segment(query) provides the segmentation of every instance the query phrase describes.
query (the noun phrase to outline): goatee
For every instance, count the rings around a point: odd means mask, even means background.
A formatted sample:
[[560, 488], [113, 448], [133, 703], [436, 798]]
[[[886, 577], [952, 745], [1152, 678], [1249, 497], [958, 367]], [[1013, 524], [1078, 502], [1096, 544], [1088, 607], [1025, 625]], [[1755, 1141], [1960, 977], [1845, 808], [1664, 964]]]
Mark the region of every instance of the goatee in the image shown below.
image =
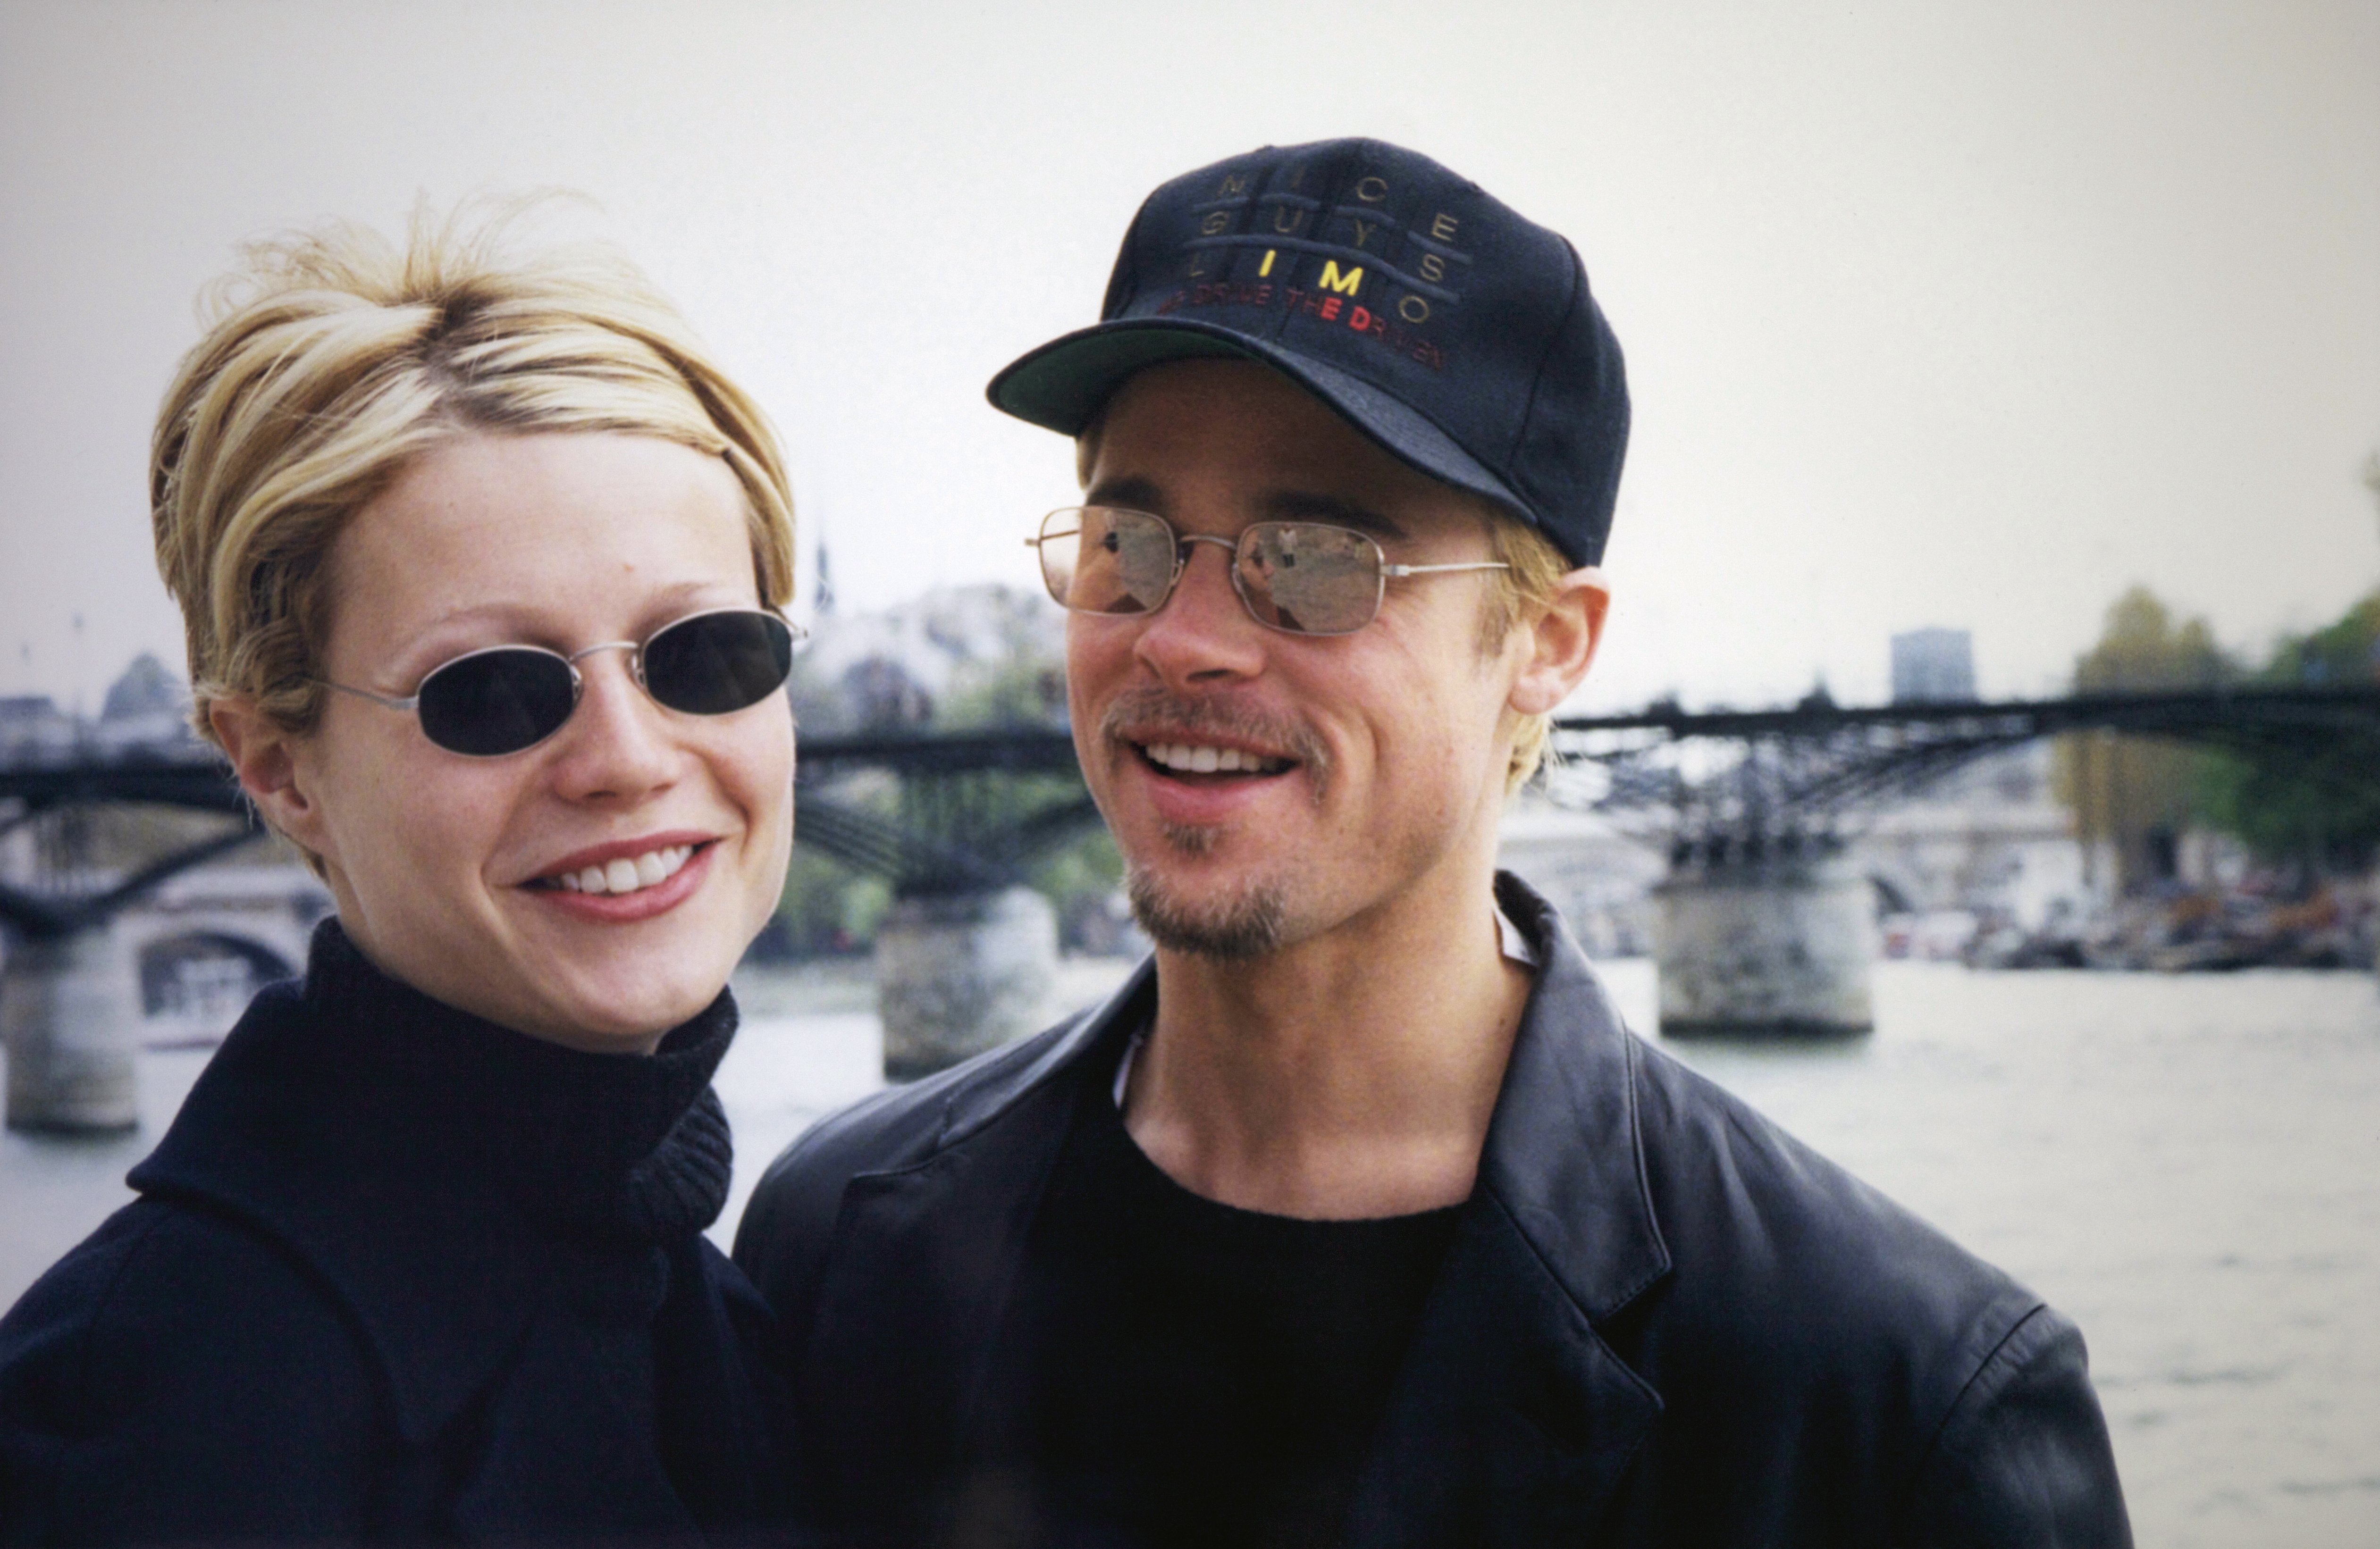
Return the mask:
[[[1279, 950], [1284, 937], [1286, 908], [1282, 891], [1277, 884], [1254, 884], [1218, 904], [1196, 908], [1168, 893], [1161, 880], [1146, 867], [1133, 865], [1126, 873], [1127, 895], [1135, 920], [1156, 945], [1171, 951], [1226, 961], [1246, 961]], [[1193, 830], [1203, 841], [1211, 840], [1208, 830]]]

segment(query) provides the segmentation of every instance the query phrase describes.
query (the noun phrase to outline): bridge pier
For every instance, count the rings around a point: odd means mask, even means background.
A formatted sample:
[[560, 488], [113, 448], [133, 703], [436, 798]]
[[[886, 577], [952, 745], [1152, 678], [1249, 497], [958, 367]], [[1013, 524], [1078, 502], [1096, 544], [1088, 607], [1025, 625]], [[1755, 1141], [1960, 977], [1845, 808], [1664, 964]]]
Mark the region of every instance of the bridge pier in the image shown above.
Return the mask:
[[6, 1125], [13, 1129], [74, 1132], [115, 1132], [138, 1125], [136, 1056], [141, 1034], [138, 978], [120, 932], [107, 925], [20, 942], [11, 946], [0, 982], [0, 1028], [7, 1054]]
[[1659, 1021], [1663, 1036], [1828, 1037], [1866, 1034], [1875, 1026], [1870, 982], [1875, 949], [1873, 887], [1831, 847], [1788, 841], [1778, 844], [1728, 842], [1681, 849], [1668, 879], [1658, 885]]
[[878, 932], [876, 951], [879, 1012], [883, 1030], [885, 1075], [892, 1082], [916, 1080], [1038, 1029], [1057, 968], [1055, 913], [1047, 901], [1028, 888], [934, 893], [900, 899]]

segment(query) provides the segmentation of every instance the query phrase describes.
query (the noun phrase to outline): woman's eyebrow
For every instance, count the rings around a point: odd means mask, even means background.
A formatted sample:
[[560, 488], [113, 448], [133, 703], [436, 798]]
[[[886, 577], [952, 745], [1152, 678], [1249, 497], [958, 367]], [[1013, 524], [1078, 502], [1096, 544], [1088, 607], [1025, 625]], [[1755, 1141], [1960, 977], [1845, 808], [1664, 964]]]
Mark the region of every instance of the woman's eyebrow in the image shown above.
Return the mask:
[[[399, 659], [413, 650], [425, 647], [454, 632], [492, 626], [507, 632], [509, 643], [560, 648], [574, 617], [566, 613], [557, 619], [551, 605], [513, 600], [498, 600], [462, 606], [440, 614], [409, 632], [407, 646], [399, 648]], [[639, 614], [646, 629], [670, 621], [722, 590], [718, 581], [696, 578], [654, 588]]]

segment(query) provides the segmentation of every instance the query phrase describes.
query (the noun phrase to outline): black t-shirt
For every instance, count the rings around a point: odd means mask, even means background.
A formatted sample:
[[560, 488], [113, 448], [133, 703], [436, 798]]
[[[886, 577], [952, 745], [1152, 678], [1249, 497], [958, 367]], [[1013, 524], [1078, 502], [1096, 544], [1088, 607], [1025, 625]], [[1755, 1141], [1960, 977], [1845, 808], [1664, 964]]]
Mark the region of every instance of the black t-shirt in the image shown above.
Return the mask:
[[1367, 1221], [1310, 1221], [1245, 1211], [1207, 1200], [1172, 1182], [1130, 1139], [1107, 1079], [1088, 1081], [1031, 1233], [1010, 1313], [1026, 1358], [1025, 1377], [996, 1445], [1038, 1543], [1145, 1545], [1325, 1545], [1338, 1542], [1357, 1471], [1379, 1423], [1461, 1207]]

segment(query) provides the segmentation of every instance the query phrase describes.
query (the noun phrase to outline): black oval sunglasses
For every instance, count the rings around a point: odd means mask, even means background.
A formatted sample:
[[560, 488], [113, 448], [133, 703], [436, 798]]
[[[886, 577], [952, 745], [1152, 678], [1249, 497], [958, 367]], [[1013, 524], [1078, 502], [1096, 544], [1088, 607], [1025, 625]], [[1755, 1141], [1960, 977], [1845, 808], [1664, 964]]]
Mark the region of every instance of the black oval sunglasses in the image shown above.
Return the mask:
[[558, 732], [575, 710], [584, 686], [577, 661], [600, 651], [628, 650], [632, 677], [655, 702], [670, 709], [703, 716], [726, 715], [759, 703], [785, 683], [800, 630], [772, 611], [731, 608], [695, 613], [663, 625], [641, 642], [619, 641], [598, 644], [567, 655], [539, 647], [512, 645], [480, 648], [451, 659], [428, 672], [410, 696], [393, 696], [320, 679], [323, 686], [395, 709], [414, 712], [428, 740], [447, 751], [470, 757], [493, 757], [527, 750]]

